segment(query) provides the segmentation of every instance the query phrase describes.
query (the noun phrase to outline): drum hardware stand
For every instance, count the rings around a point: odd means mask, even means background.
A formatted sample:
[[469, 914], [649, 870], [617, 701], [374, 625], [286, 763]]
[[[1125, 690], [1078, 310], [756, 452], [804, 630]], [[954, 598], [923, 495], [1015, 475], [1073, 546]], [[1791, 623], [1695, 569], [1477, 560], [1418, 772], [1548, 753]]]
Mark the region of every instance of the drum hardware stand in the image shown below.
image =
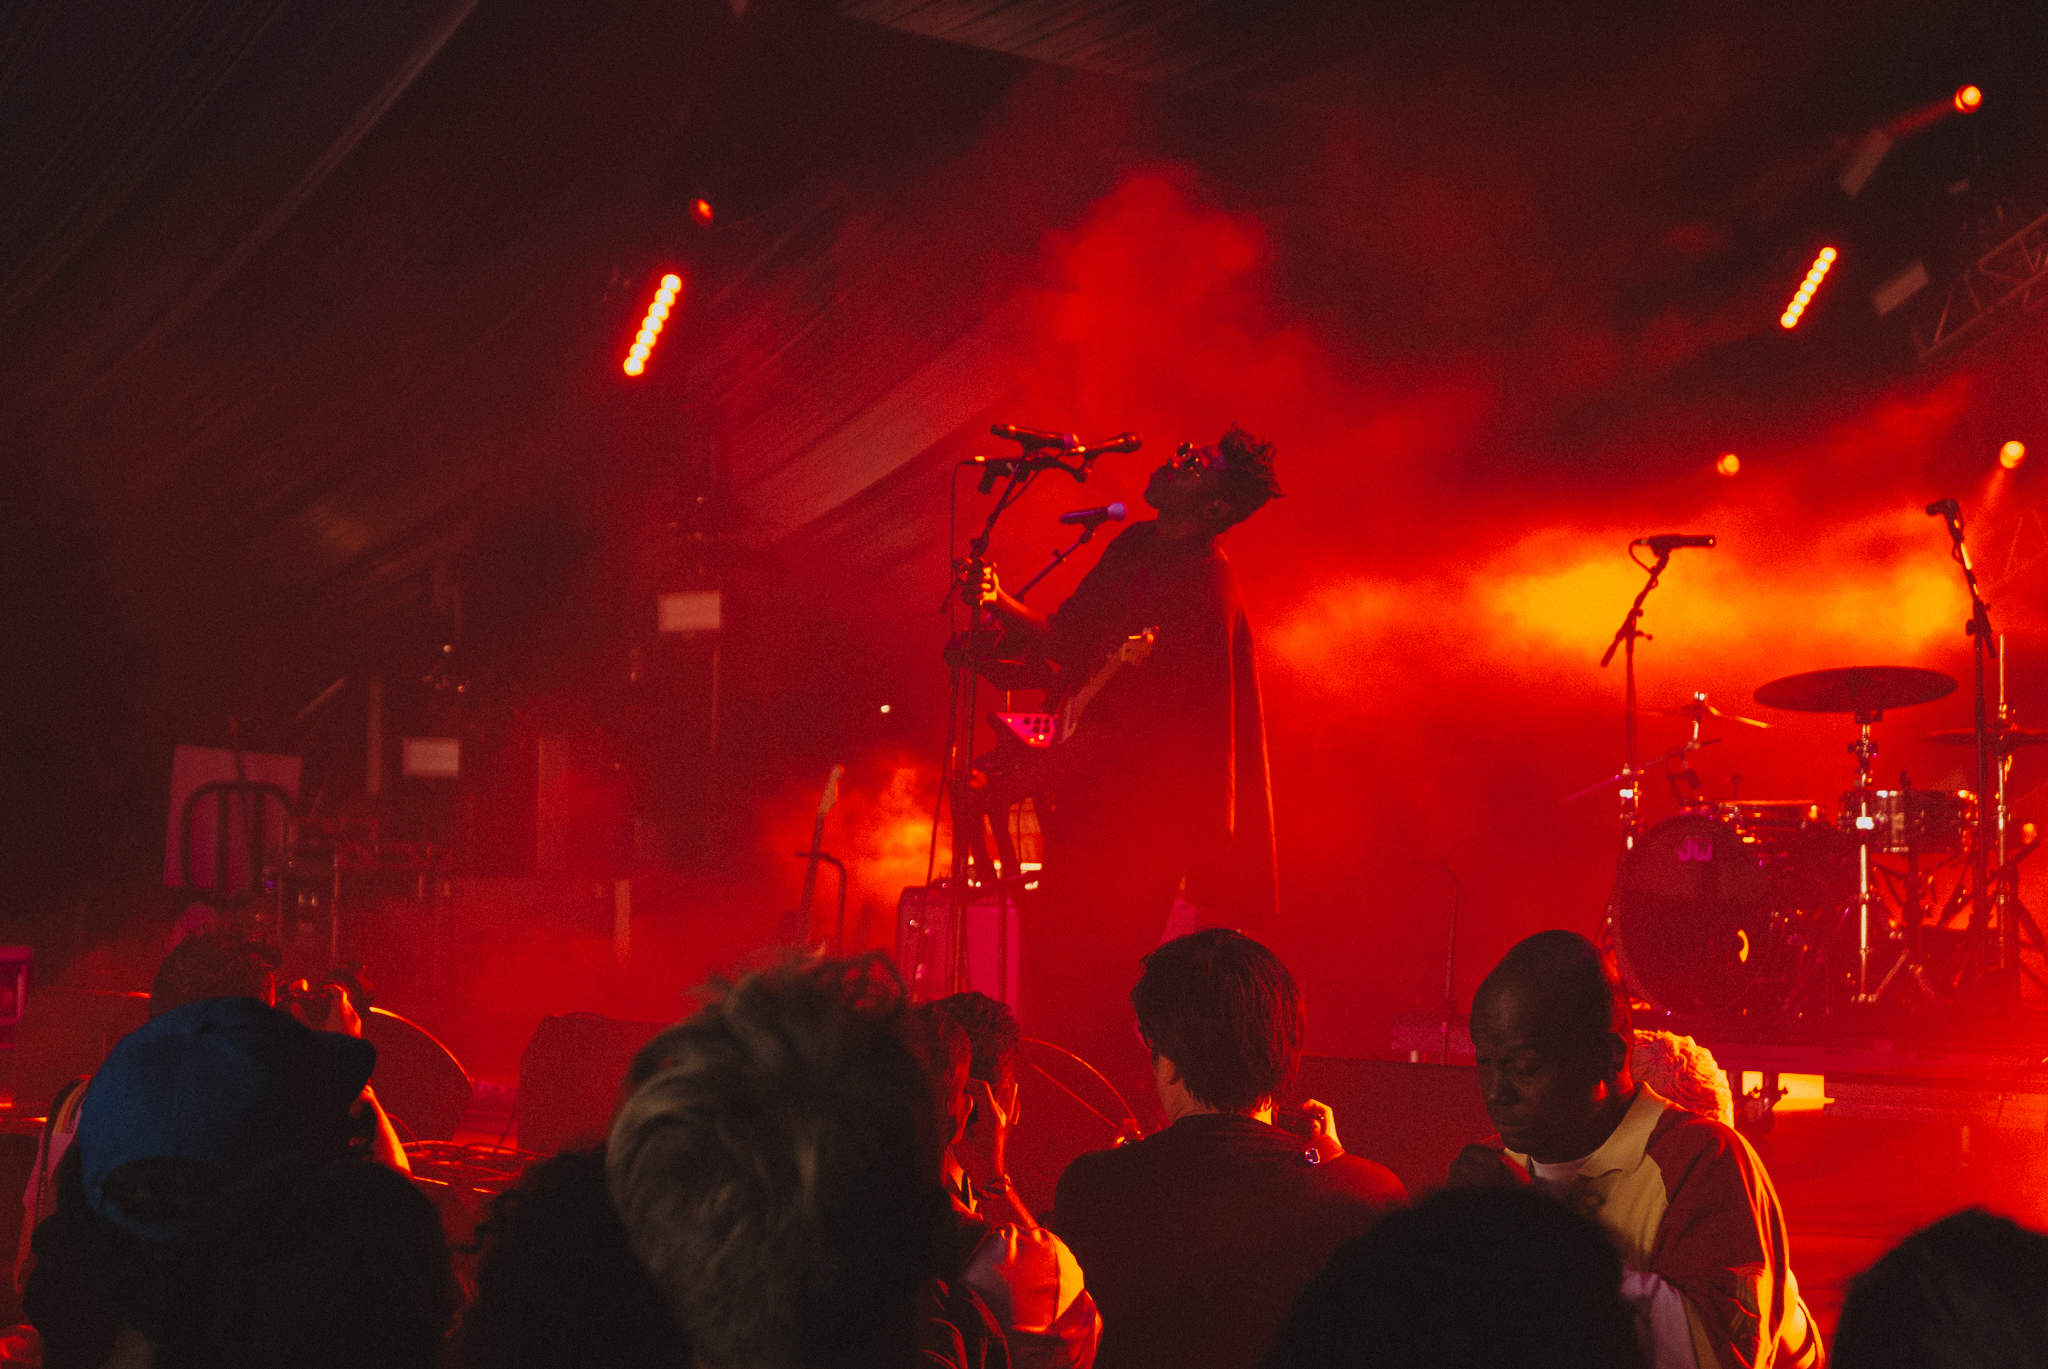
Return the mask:
[[1873, 894], [1871, 878], [1870, 845], [1876, 821], [1870, 810], [1872, 767], [1878, 748], [1871, 735], [1872, 726], [1882, 718], [1882, 709], [1856, 712], [1855, 719], [1859, 728], [1858, 740], [1848, 748], [1858, 761], [1857, 787], [1858, 808], [1855, 824], [1858, 848], [1858, 889], [1857, 904], [1859, 927], [1857, 993], [1852, 1001], [1862, 1004], [1875, 1003], [1877, 995], [1869, 992], [1868, 978], [1870, 947], [1870, 916]]

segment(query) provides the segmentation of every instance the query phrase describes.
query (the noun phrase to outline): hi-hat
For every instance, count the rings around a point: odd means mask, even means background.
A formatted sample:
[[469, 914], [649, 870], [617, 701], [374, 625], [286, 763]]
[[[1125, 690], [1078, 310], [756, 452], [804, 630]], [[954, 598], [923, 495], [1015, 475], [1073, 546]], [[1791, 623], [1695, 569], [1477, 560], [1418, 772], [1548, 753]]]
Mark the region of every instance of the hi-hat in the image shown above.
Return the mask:
[[1696, 719], [1705, 716], [1762, 729], [1769, 729], [1777, 725], [1768, 722], [1733, 714], [1701, 699], [1696, 699], [1678, 707], [1642, 709], [1644, 713], [1661, 716], [1683, 716]]
[[1934, 701], [1954, 692], [1959, 683], [1943, 672], [1911, 667], [1859, 666], [1807, 672], [1777, 679], [1754, 691], [1757, 703], [1787, 711], [1871, 715]]
[[[2048, 729], [2009, 726], [2001, 730], [1995, 727], [1987, 734], [1994, 750], [2008, 751], [2028, 746], [2048, 745]], [[1975, 728], [1944, 729], [1926, 735], [1926, 739], [1938, 743], [1975, 746], [1978, 740]]]

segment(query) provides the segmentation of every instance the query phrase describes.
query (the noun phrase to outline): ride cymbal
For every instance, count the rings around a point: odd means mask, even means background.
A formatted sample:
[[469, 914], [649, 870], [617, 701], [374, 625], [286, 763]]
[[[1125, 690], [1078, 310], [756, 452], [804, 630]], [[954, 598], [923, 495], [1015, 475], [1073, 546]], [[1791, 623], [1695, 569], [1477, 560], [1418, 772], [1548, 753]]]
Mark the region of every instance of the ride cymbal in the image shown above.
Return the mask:
[[1795, 712], [1869, 714], [1927, 703], [1944, 697], [1958, 688], [1958, 680], [1942, 672], [1920, 668], [1888, 666], [1860, 666], [1804, 672], [1770, 682], [1754, 691], [1756, 701], [1765, 706]]

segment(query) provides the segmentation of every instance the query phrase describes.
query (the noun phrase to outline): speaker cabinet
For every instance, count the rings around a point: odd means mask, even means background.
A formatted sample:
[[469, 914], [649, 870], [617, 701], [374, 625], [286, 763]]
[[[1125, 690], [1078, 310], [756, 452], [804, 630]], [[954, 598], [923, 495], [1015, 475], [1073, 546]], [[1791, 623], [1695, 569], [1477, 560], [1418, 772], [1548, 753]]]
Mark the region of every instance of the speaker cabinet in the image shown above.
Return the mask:
[[639, 1049], [670, 1024], [615, 1020], [588, 1013], [543, 1017], [521, 1059], [516, 1123], [519, 1147], [547, 1156], [565, 1149], [600, 1144], [607, 1138], [628, 1066]]

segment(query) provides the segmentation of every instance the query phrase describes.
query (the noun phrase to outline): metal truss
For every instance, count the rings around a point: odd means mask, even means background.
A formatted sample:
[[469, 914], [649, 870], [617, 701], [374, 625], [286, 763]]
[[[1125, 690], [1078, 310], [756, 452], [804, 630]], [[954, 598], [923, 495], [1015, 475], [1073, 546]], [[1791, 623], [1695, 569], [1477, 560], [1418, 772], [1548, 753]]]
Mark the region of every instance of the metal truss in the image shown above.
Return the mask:
[[1997, 320], [2030, 310], [2048, 301], [2048, 214], [2044, 214], [1992, 249], [1951, 282], [1930, 330], [1924, 335], [1918, 325], [1911, 330], [1919, 362], [1925, 363], [1988, 331]]

